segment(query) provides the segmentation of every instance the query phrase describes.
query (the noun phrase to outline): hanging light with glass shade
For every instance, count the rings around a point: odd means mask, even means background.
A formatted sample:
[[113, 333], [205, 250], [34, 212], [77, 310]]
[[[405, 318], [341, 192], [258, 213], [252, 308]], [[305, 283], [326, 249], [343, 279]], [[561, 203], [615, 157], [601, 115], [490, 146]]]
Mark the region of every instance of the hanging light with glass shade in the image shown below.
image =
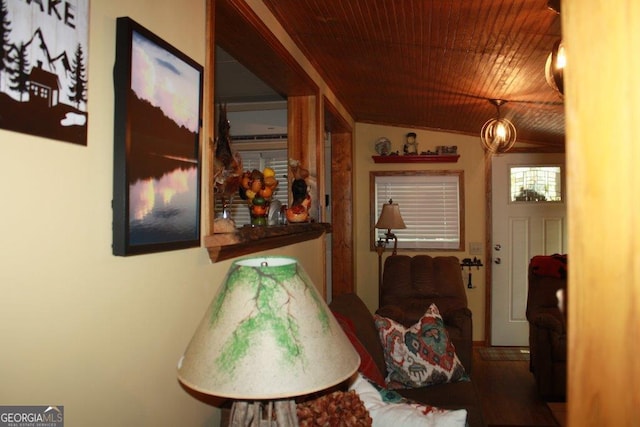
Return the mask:
[[548, 56], [545, 67], [545, 77], [548, 84], [562, 96], [564, 95], [563, 78], [563, 74], [566, 63], [565, 50], [561, 39], [555, 42], [551, 52]]
[[500, 106], [506, 103], [506, 101], [497, 99], [493, 99], [489, 101], [496, 106], [497, 112], [497, 117], [489, 120], [483, 125], [481, 132], [481, 139], [485, 150], [493, 154], [503, 153], [509, 151], [514, 145], [516, 141], [516, 129], [512, 122], [507, 119], [500, 116]]

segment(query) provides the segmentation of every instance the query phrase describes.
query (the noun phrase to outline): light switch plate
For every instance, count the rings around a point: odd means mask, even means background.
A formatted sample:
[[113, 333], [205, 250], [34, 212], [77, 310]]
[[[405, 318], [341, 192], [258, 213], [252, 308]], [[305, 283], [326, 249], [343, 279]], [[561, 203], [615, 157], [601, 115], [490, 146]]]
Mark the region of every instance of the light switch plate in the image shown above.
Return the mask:
[[481, 242], [470, 242], [469, 245], [469, 253], [472, 255], [482, 255], [483, 251], [483, 246]]

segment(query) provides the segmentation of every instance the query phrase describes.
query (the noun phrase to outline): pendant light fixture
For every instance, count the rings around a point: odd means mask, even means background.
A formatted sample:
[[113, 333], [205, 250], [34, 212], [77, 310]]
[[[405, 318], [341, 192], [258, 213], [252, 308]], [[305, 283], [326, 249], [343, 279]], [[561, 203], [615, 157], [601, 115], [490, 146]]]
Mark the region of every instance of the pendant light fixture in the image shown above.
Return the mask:
[[512, 148], [516, 141], [516, 129], [512, 122], [507, 119], [500, 116], [500, 106], [506, 103], [506, 101], [497, 99], [493, 99], [489, 102], [496, 106], [497, 112], [497, 117], [489, 120], [483, 125], [481, 132], [481, 139], [485, 150], [493, 154], [497, 154], [506, 152]]
[[[548, 84], [551, 87], [563, 97], [564, 95], [563, 74], [566, 63], [565, 50], [561, 39], [555, 42], [551, 51], [547, 58], [545, 66], [545, 77]], [[561, 0], [548, 0], [547, 7], [558, 15], [561, 13]]]
[[545, 75], [547, 83], [562, 96], [564, 95], [563, 78], [563, 74], [566, 63], [565, 51], [561, 39], [555, 42], [552, 50], [547, 59], [545, 67]]

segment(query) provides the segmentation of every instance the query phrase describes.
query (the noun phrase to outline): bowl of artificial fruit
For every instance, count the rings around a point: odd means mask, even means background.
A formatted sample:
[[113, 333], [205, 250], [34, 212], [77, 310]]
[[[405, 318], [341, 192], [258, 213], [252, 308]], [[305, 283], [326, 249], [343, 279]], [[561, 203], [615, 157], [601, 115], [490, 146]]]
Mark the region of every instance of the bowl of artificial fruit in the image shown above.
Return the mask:
[[241, 198], [247, 201], [251, 218], [251, 226], [266, 226], [269, 212], [269, 207], [274, 193], [278, 185], [278, 181], [275, 177], [275, 172], [271, 167], [266, 167], [262, 171], [255, 169], [251, 171], [245, 171], [241, 177], [239, 193]]

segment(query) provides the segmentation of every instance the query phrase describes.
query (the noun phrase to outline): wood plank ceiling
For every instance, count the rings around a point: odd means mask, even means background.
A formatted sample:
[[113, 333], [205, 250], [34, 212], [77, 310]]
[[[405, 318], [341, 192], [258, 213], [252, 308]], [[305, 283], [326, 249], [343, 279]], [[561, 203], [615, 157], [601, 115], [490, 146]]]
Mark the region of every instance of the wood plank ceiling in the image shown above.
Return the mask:
[[564, 146], [564, 107], [562, 98], [547, 85], [544, 74], [546, 59], [554, 43], [561, 38], [560, 16], [547, 7], [546, 0], [263, 0], [267, 6], [319, 71], [357, 121], [446, 131], [478, 136], [482, 125], [497, 114], [489, 99], [507, 100], [500, 113], [511, 120], [517, 128], [519, 142], [531, 143], [541, 149], [558, 150]]

